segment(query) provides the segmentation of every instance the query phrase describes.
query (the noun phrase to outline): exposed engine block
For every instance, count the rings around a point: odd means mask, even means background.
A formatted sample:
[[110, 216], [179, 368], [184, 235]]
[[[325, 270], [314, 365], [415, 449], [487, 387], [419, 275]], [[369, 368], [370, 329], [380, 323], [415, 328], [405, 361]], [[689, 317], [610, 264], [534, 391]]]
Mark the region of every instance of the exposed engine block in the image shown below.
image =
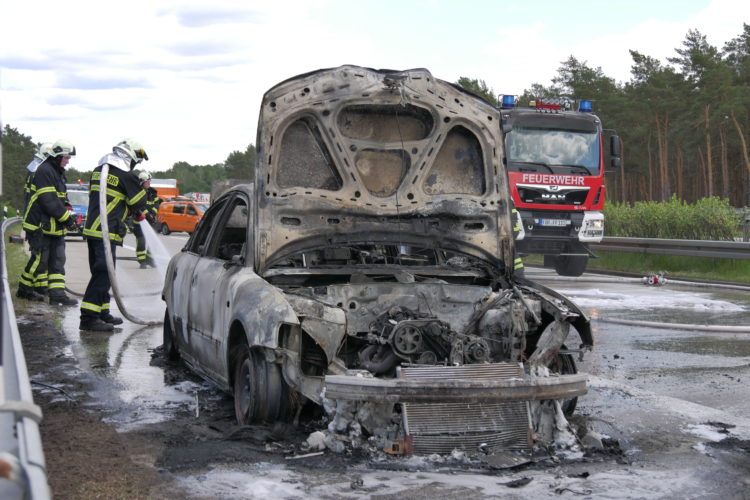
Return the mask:
[[375, 374], [385, 374], [392, 371], [399, 362], [426, 365], [442, 364], [451, 365], [458, 365], [489, 362], [491, 349], [485, 339], [475, 335], [463, 334], [453, 331], [448, 323], [416, 313], [406, 308], [395, 307], [377, 317], [372, 324], [367, 339], [369, 344], [359, 352], [360, 365]]

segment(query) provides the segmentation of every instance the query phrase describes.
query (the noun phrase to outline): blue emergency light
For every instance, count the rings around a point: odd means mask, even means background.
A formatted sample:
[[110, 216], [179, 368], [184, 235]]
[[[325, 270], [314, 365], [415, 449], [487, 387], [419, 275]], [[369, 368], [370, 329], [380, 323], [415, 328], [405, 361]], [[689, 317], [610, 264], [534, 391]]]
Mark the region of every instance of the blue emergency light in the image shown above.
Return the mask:
[[592, 111], [592, 101], [588, 100], [581, 100], [579, 103], [579, 107], [578, 111], [580, 112], [584, 112], [591, 113]]
[[501, 105], [502, 109], [509, 109], [514, 107], [515, 105], [515, 96], [513, 95], [503, 95], [502, 99], [502, 103]]

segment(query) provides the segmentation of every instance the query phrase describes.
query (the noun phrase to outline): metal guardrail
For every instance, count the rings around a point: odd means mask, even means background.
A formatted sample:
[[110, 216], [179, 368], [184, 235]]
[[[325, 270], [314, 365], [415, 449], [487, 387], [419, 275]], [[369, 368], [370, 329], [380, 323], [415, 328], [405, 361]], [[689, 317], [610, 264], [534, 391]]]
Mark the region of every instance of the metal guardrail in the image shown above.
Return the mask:
[[695, 240], [683, 240], [667, 239], [620, 237], [606, 237], [599, 243], [590, 244], [590, 248], [594, 250], [665, 255], [717, 258], [750, 260], [750, 243], [746, 242]]
[[2, 276], [2, 285], [0, 289], [0, 364], [0, 437], [0, 462], [8, 472], [0, 474], [0, 499], [20, 499], [45, 500], [50, 498], [51, 494], [47, 478], [45, 461], [38, 423], [42, 419], [41, 409], [34, 404], [32, 392], [10, 292], [5, 256], [5, 236], [7, 228], [20, 222], [20, 217], [4, 220], [0, 232], [0, 272]]

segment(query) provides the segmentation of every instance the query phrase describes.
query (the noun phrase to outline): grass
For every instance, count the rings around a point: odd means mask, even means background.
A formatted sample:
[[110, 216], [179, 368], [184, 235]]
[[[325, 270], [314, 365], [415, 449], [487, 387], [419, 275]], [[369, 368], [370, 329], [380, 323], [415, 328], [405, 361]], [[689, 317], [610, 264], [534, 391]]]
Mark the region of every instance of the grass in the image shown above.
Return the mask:
[[[6, 251], [6, 267], [8, 275], [9, 287], [13, 293], [17, 288], [20, 276], [28, 260], [28, 256], [24, 250], [24, 245], [19, 243], [9, 243], [8, 241], [9, 234], [4, 235], [6, 239], [4, 244]], [[10, 234], [19, 234], [16, 232], [12, 232]]]
[[[632, 273], [644, 276], [653, 273], [666, 271], [671, 279], [700, 279], [712, 281], [723, 281], [741, 283], [750, 283], [750, 260], [719, 259], [695, 257], [686, 257], [617, 252], [597, 251], [598, 258], [589, 260], [587, 270], [616, 271]], [[530, 255], [523, 257], [526, 264], [543, 265], [543, 257], [539, 255]]]
[[597, 252], [599, 259], [590, 259], [588, 269], [593, 269], [623, 271], [646, 275], [652, 273], [667, 271], [669, 276], [673, 278], [687, 278], [744, 283], [750, 283], [750, 260], [741, 260], [642, 254], [638, 253], [606, 252]]

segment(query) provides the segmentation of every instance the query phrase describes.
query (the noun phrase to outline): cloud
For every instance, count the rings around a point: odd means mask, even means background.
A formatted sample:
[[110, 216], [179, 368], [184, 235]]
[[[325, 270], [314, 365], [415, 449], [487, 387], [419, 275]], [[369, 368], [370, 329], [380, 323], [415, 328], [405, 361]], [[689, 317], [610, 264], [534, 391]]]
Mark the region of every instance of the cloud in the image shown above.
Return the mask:
[[145, 78], [138, 76], [131, 76], [127, 74], [113, 76], [99, 75], [86, 75], [74, 73], [64, 73], [57, 76], [57, 87], [63, 89], [98, 90], [124, 89], [141, 88], [151, 88], [152, 86]]
[[137, 108], [142, 103], [137, 99], [123, 99], [121, 95], [117, 99], [113, 99], [107, 95], [99, 95], [92, 99], [88, 97], [92, 93], [86, 92], [86, 97], [73, 94], [55, 94], [46, 98], [46, 101], [49, 106], [74, 106], [91, 111], [116, 111]]
[[223, 54], [230, 54], [245, 49], [248, 45], [232, 40], [198, 39], [192, 37], [191, 40], [172, 43], [165, 45], [165, 48], [179, 56], [186, 57], [194, 57]]
[[8, 70], [45, 70], [49, 69], [49, 59], [47, 58], [34, 56], [35, 57], [30, 57], [18, 55], [12, 55], [10, 56], [6, 56], [0, 57], [0, 66]]
[[177, 6], [172, 8], [160, 10], [157, 15], [165, 16], [169, 15], [175, 17], [178, 23], [182, 26], [190, 28], [204, 27], [216, 25], [229, 24], [260, 23], [263, 18], [263, 14], [258, 11], [240, 8], [234, 8], [227, 6], [222, 7], [213, 5], [204, 5], [202, 6]]

